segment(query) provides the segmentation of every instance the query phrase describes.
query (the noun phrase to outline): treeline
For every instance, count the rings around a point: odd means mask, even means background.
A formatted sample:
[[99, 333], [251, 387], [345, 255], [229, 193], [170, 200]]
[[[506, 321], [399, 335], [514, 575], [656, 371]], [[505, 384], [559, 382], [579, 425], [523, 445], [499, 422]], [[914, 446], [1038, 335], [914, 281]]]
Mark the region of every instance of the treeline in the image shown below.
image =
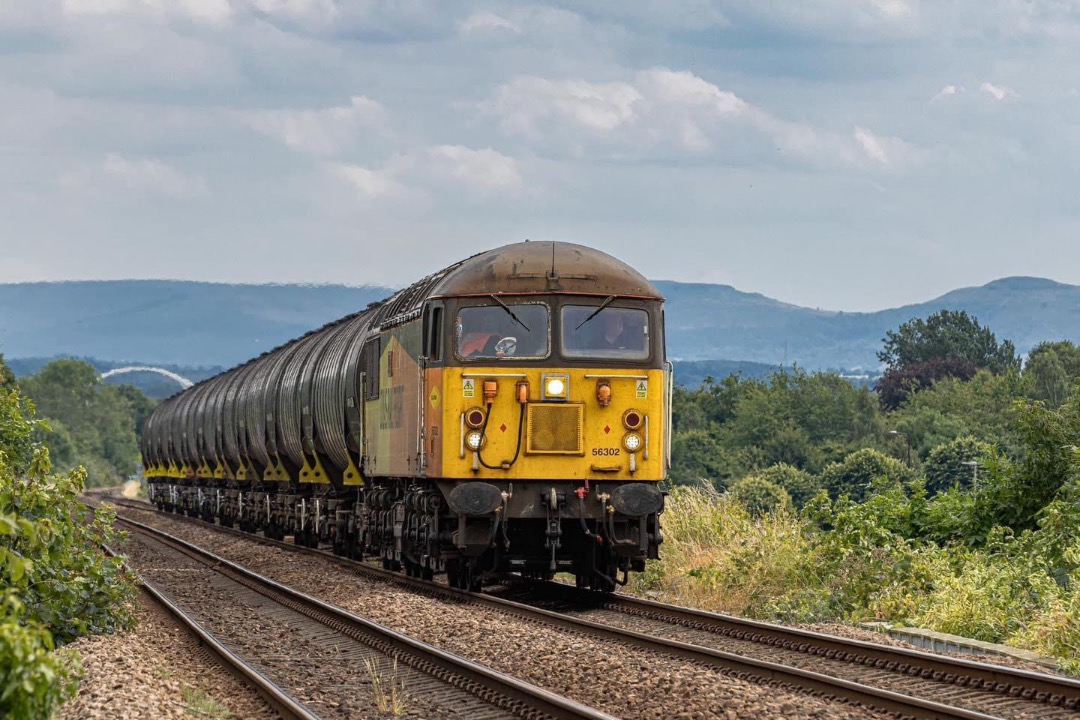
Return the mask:
[[135, 473], [140, 457], [137, 436], [155, 404], [140, 391], [131, 385], [107, 385], [101, 382], [94, 367], [86, 361], [66, 359], [50, 361], [35, 375], [17, 381], [0, 356], [0, 384], [18, 388], [24, 398], [33, 404], [38, 418], [47, 421], [36, 430], [36, 439], [42, 441], [49, 449], [54, 466], [64, 471], [82, 465], [87, 471], [87, 485], [91, 487], [113, 485]]

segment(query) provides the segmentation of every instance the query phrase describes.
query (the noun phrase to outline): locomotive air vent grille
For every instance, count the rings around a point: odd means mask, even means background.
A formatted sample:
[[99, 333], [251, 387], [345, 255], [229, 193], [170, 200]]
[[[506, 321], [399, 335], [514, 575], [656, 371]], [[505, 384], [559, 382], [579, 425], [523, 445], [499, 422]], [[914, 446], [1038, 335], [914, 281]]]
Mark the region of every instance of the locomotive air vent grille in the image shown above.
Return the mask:
[[526, 454], [550, 454], [583, 455], [583, 405], [579, 404], [532, 403], [527, 406], [526, 447]]

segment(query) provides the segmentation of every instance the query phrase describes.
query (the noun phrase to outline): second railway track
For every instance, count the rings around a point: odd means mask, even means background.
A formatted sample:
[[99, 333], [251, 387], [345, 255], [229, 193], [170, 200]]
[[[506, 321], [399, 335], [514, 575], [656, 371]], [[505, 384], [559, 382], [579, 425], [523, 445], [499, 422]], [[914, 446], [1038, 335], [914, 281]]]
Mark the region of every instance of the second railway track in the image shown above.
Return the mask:
[[[352, 572], [464, 602], [479, 604], [491, 610], [629, 646], [648, 649], [768, 683], [805, 688], [817, 694], [846, 699], [864, 707], [869, 705], [900, 716], [972, 718], [1079, 717], [1075, 710], [1080, 684], [1072, 680], [856, 641], [615, 596], [590, 606], [562, 595], [564, 588], [548, 587], [543, 598], [532, 597], [528, 605], [489, 595], [466, 593], [408, 578], [320, 552], [325, 560]], [[265, 539], [230, 531], [261, 543]], [[313, 552], [288, 545], [284, 546], [298, 552]], [[138, 509], [157, 515], [144, 504]]]

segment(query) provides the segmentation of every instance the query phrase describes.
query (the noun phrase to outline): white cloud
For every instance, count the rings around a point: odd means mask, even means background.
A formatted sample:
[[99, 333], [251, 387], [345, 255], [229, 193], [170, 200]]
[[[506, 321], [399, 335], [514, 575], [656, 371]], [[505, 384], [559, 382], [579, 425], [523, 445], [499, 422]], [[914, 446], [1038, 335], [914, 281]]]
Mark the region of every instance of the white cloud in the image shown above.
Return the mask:
[[323, 166], [334, 176], [352, 186], [361, 197], [368, 200], [395, 198], [410, 194], [416, 197], [423, 195], [426, 189], [438, 196], [456, 195], [462, 193], [476, 199], [517, 194], [523, 186], [523, 179], [517, 161], [490, 148], [474, 149], [460, 145], [442, 145], [414, 150], [396, 155], [378, 170], [342, 163], [327, 163]]
[[252, 5], [259, 11], [272, 16], [295, 20], [328, 19], [338, 14], [339, 10], [334, 0], [252, 0]]
[[157, 17], [178, 17], [205, 24], [218, 25], [224, 24], [232, 17], [233, 11], [229, 0], [63, 0], [62, 5], [65, 14], [73, 17], [88, 16], [114, 16], [123, 17], [135, 15], [147, 15]]
[[500, 127], [506, 134], [523, 136], [549, 153], [560, 146], [574, 155], [584, 155], [586, 146], [617, 157], [677, 157], [681, 152], [697, 156], [713, 153], [720, 157], [745, 157], [756, 152], [775, 158], [778, 151], [786, 158], [826, 165], [845, 164], [896, 168], [917, 156], [914, 148], [898, 138], [881, 138], [859, 127], [852, 136], [820, 131], [809, 125], [787, 121], [690, 72], [655, 68], [638, 72], [632, 82], [592, 83], [582, 79], [558, 80], [522, 76], [498, 88], [493, 99], [480, 107], [498, 118]]
[[1019, 95], [1013, 90], [1006, 87], [993, 84], [989, 82], [983, 82], [980, 87], [981, 91], [988, 94], [998, 101], [1002, 101], [1008, 98], [1015, 98]]
[[911, 3], [906, 0], [871, 0], [872, 6], [883, 16], [890, 19], [900, 19], [910, 17], [916, 12]]
[[312, 110], [279, 110], [250, 112], [243, 115], [244, 122], [256, 131], [279, 140], [292, 149], [319, 155], [331, 155], [340, 151], [358, 140], [364, 130], [372, 130], [382, 133], [388, 132], [389, 126], [385, 109], [380, 103], [363, 96], [353, 96], [348, 106], [335, 107]]
[[482, 11], [471, 15], [458, 23], [458, 29], [463, 33], [487, 32], [494, 31], [507, 31], [514, 34], [522, 34], [519, 26], [503, 17], [488, 11]]
[[122, 191], [171, 199], [187, 200], [207, 193], [205, 181], [199, 177], [183, 173], [164, 161], [150, 158], [128, 158], [114, 153], [108, 155], [97, 168], [71, 171], [61, 176], [60, 184], [69, 189], [91, 193]]
[[378, 171], [355, 165], [336, 163], [326, 163], [324, 167], [335, 177], [344, 181], [353, 188], [359, 197], [366, 200], [375, 200], [400, 196], [404, 191], [404, 187], [393, 177], [393, 173], [389, 171]]
[[429, 169], [434, 179], [462, 183], [474, 193], [485, 194], [505, 192], [514, 193], [521, 189], [523, 183], [518, 164], [513, 158], [501, 154], [490, 148], [476, 150], [460, 145], [444, 145], [431, 148], [427, 151], [431, 161]]
[[954, 96], [964, 91], [963, 87], [958, 88], [956, 85], [948, 85], [943, 87], [940, 91], [931, 98], [931, 102], [942, 100], [946, 98]]

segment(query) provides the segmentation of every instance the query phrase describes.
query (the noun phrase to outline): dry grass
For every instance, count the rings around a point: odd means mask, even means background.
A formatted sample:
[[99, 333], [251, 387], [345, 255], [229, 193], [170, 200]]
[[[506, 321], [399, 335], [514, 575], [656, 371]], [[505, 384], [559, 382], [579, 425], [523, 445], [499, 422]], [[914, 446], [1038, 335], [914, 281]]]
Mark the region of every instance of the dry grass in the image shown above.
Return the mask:
[[370, 658], [364, 663], [371, 682], [373, 700], [377, 709], [381, 712], [397, 716], [405, 715], [409, 698], [404, 682], [397, 677], [398, 671], [398, 660], [394, 660], [388, 676], [383, 675], [378, 658]]

